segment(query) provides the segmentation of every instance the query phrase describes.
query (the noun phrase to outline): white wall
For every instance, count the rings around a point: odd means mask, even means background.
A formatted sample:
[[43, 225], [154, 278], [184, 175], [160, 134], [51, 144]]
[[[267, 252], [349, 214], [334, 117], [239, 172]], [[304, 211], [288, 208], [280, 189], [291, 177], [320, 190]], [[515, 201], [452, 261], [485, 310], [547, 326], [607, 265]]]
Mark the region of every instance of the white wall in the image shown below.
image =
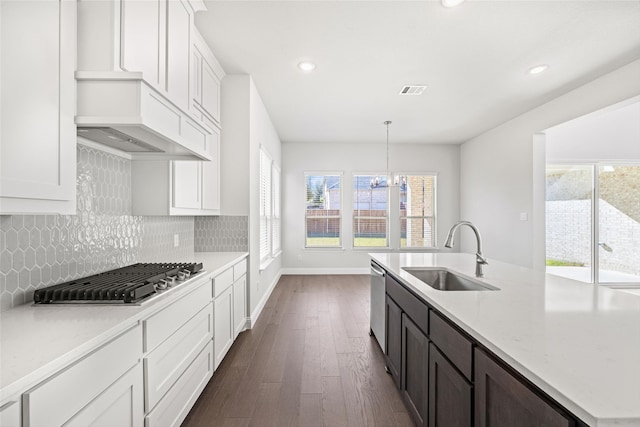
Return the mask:
[[249, 216], [249, 204], [250, 200], [248, 190], [250, 186], [249, 147], [250, 125], [249, 127], [250, 75], [235, 75], [227, 74], [221, 82], [221, 121], [224, 125], [221, 131], [221, 174], [221, 214], [227, 216]]
[[[318, 144], [282, 143], [283, 176], [283, 271], [290, 273], [307, 273], [332, 272], [336, 273], [367, 272], [369, 263], [367, 255], [371, 250], [352, 248], [352, 213], [349, 209], [353, 206], [352, 173], [384, 173], [386, 168], [386, 144]], [[437, 243], [441, 246], [448, 230], [458, 219], [459, 205], [459, 145], [405, 144], [390, 144], [390, 169], [395, 172], [410, 173], [437, 172]], [[343, 172], [343, 202], [342, 225], [344, 250], [328, 249], [305, 249], [305, 185], [304, 172]]]
[[[534, 184], [537, 188], [535, 197], [540, 197], [540, 184], [537, 180], [545, 180], [538, 165], [534, 182], [534, 164], [544, 163], [544, 149], [534, 148], [534, 135], [543, 130], [633, 97], [640, 94], [640, 59], [597, 79], [470, 140], [461, 146], [460, 167], [461, 171], [460, 192], [460, 218], [474, 222], [482, 233], [485, 253], [487, 257], [525, 266], [539, 266], [539, 258], [544, 256], [544, 251], [536, 241], [544, 240], [544, 210], [534, 209]], [[469, 253], [475, 251], [475, 243], [468, 233], [463, 235], [462, 250]], [[527, 213], [527, 221], [520, 221], [520, 213]]]
[[252, 79], [249, 80], [250, 108], [250, 154], [249, 167], [251, 184], [249, 188], [251, 202], [250, 206], [249, 225], [250, 238], [249, 243], [252, 260], [250, 264], [251, 275], [259, 279], [251, 282], [250, 313], [253, 313], [265, 303], [275, 283], [279, 279], [282, 265], [282, 254], [276, 257], [263, 271], [259, 271], [259, 167], [259, 150], [261, 145], [264, 147], [277, 165], [282, 165], [281, 156], [281, 142], [262, 100]]
[[276, 163], [281, 164], [280, 140], [267, 111], [253, 82], [249, 75], [226, 75], [222, 82], [222, 119], [224, 126], [221, 136], [221, 210], [223, 215], [244, 215], [249, 217], [249, 304], [248, 308], [254, 323], [255, 317], [266, 301], [269, 292], [279, 277], [281, 268], [281, 254], [264, 271], [260, 271], [259, 258], [259, 153], [260, 144], [264, 145]]
[[607, 109], [590, 114], [545, 130], [546, 139], [545, 152], [548, 163], [604, 161], [640, 161], [640, 102], [636, 101], [625, 105]]

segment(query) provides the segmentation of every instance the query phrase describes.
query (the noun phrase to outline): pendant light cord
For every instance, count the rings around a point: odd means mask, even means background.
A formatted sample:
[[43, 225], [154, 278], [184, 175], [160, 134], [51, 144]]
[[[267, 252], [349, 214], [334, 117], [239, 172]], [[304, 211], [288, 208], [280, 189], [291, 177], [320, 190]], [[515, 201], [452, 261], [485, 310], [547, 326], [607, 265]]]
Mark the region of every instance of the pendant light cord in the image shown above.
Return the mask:
[[390, 176], [389, 163], [389, 125], [393, 122], [389, 121], [385, 121], [384, 123], [386, 126], [386, 172], [387, 186], [388, 186], [392, 185], [389, 183]]

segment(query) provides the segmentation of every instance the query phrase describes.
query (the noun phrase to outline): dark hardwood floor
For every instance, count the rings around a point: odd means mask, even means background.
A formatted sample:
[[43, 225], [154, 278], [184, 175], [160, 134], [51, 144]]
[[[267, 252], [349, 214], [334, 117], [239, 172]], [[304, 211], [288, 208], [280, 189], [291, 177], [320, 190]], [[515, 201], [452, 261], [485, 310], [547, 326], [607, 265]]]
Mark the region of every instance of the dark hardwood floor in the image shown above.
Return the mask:
[[390, 375], [385, 373], [383, 355], [374, 338], [369, 336], [369, 275], [334, 275], [328, 276], [283, 276], [274, 290], [254, 328], [241, 333], [184, 422], [182, 426], [331, 426], [413, 426]]

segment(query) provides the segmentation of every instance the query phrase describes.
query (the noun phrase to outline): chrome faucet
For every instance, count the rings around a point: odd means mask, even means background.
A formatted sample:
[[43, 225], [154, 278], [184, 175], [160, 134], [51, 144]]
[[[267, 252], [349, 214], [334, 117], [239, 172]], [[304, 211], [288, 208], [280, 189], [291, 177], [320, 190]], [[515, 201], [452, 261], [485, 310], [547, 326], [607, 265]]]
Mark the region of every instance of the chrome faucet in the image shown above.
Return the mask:
[[483, 277], [482, 265], [487, 265], [488, 263], [484, 257], [482, 253], [482, 246], [480, 234], [477, 228], [471, 222], [467, 221], [461, 221], [451, 227], [444, 245], [446, 247], [451, 249], [454, 244], [454, 236], [455, 232], [460, 226], [465, 225], [469, 226], [475, 234], [477, 242], [476, 263], [476, 271], [475, 273], [476, 277]]

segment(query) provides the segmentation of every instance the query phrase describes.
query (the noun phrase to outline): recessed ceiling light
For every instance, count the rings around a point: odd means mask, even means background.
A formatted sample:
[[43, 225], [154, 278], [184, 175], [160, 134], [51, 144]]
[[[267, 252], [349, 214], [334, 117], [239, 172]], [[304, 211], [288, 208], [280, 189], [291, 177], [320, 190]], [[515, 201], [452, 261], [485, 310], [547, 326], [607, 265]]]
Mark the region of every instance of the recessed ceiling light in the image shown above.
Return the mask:
[[464, 2], [466, 0], [442, 0], [442, 5], [445, 7], [449, 8], [458, 6]]
[[542, 73], [542, 72], [546, 71], [549, 67], [550, 66], [546, 64], [543, 64], [535, 66], [528, 70], [528, 73], [533, 75]]
[[298, 68], [303, 71], [305, 72], [309, 72], [315, 69], [316, 68], [316, 64], [313, 63], [308, 61], [303, 61], [298, 64]]

